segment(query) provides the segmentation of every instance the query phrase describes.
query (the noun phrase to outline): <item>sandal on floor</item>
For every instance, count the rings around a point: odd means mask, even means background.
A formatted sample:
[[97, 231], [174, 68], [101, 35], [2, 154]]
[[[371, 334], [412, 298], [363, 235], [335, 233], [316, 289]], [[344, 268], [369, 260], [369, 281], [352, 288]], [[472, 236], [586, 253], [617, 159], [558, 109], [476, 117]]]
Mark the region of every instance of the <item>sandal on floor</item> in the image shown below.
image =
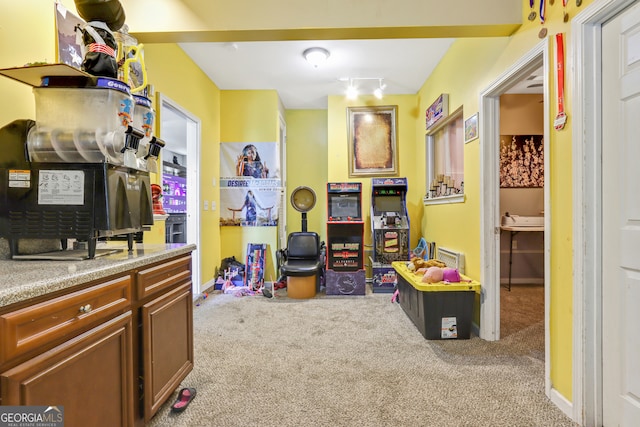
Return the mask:
[[185, 410], [190, 403], [196, 396], [196, 388], [184, 388], [180, 390], [180, 391], [176, 400], [171, 407], [172, 412], [181, 412]]

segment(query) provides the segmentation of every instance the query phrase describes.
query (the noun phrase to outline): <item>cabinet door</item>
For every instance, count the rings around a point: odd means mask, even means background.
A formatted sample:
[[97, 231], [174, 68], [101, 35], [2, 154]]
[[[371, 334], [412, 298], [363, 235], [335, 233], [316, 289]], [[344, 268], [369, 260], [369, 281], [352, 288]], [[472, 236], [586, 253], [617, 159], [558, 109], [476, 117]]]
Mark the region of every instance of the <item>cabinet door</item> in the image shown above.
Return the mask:
[[64, 407], [65, 426], [133, 426], [133, 382], [132, 322], [131, 312], [127, 312], [88, 331], [44, 353], [1, 374], [0, 381], [3, 405], [23, 405], [60, 406]]
[[142, 306], [142, 325], [143, 347], [142, 352], [143, 358], [144, 414], [145, 422], [149, 421], [159, 408], [180, 384], [193, 367], [193, 305], [191, 288], [193, 284], [189, 281], [158, 298]]

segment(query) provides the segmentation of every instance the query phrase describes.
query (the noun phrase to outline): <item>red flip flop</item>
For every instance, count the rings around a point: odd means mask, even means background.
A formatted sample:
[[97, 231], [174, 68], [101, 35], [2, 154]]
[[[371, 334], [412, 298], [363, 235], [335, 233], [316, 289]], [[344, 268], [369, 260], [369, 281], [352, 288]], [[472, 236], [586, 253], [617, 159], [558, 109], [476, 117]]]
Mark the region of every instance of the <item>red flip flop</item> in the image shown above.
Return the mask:
[[190, 403], [196, 396], [196, 388], [184, 388], [180, 390], [180, 391], [176, 400], [170, 409], [174, 412], [181, 412], [185, 410]]

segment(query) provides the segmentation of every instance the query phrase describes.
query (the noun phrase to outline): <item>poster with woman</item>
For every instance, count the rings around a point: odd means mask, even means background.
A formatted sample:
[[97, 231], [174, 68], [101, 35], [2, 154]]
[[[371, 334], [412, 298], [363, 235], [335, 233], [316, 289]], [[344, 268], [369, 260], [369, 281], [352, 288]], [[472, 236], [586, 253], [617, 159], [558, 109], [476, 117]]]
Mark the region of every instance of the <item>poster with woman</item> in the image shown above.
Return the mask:
[[278, 147], [275, 143], [221, 143], [220, 156], [221, 161], [220, 194], [220, 226], [277, 226], [281, 195], [281, 185]]
[[258, 179], [280, 179], [280, 174], [279, 155], [276, 142], [260, 143], [221, 143], [220, 158], [221, 165], [220, 170], [221, 178], [242, 177]]

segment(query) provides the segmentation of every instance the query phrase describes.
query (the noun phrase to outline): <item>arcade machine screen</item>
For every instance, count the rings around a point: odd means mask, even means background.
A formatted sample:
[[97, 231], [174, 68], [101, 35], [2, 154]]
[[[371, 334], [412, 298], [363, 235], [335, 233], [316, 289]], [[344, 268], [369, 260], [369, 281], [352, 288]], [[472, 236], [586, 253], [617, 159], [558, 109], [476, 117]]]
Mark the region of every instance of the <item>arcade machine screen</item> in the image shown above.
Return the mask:
[[390, 212], [401, 213], [403, 210], [403, 208], [401, 196], [375, 196], [374, 205], [375, 215], [382, 215], [383, 213]]
[[360, 214], [361, 210], [359, 205], [360, 201], [359, 196], [354, 194], [329, 194], [330, 199], [329, 204], [329, 216], [334, 219], [340, 219], [344, 220], [351, 219], [360, 218]]

